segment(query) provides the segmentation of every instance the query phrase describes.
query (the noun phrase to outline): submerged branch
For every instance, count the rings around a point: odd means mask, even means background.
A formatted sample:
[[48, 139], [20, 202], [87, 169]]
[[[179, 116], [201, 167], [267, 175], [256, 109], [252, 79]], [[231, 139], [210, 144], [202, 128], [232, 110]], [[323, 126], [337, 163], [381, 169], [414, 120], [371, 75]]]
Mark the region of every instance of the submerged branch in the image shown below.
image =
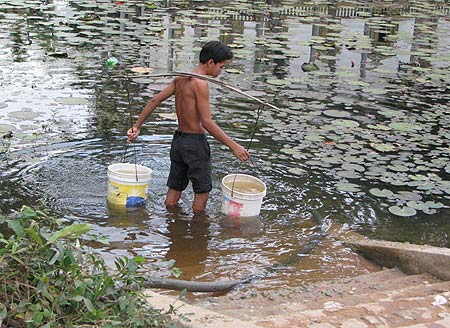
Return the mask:
[[148, 288], [156, 288], [176, 290], [185, 290], [192, 292], [222, 292], [230, 290], [235, 287], [242, 284], [249, 283], [255, 276], [250, 276], [243, 279], [237, 280], [226, 281], [212, 282], [206, 282], [192, 281], [173, 279], [168, 278], [156, 279], [148, 279], [144, 282], [144, 286]]

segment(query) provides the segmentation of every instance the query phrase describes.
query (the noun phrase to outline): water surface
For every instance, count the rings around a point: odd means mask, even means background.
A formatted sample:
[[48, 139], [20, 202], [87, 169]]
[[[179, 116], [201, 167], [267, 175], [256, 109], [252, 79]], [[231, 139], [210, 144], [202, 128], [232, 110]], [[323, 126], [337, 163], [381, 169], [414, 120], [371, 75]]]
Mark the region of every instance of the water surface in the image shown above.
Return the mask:
[[[161, 1], [153, 8], [138, 3], [64, 1], [42, 2], [0, 1], [0, 134], [13, 132], [14, 138], [2, 138], [0, 193], [2, 211], [40, 203], [72, 221], [92, 223], [94, 236], [107, 236], [111, 244], [90, 243], [110, 261], [121, 255], [147, 257], [151, 263], [172, 259], [184, 272], [181, 278], [201, 280], [234, 279], [260, 272], [287, 259], [318, 235], [324, 221], [334, 229], [348, 228], [374, 238], [449, 247], [450, 149], [449, 100], [450, 24], [447, 7], [419, 1], [394, 10], [378, 5], [370, 7], [361, 2], [351, 6], [316, 6], [279, 2], [231, 2], [225, 5], [213, 2]], [[192, 70], [202, 43], [217, 38], [233, 47], [235, 58], [219, 79], [280, 108], [263, 107], [255, 134], [251, 139], [259, 104], [226, 88], [210, 84], [213, 117], [228, 134], [250, 149], [252, 162], [240, 164], [229, 151], [211, 138], [214, 187], [207, 209], [208, 218], [196, 218], [191, 211], [193, 194], [189, 186], [176, 213], [170, 213], [163, 207], [169, 164], [170, 139], [176, 126], [172, 100], [166, 101], [148, 120], [138, 141], [127, 149], [125, 132], [149, 99], [171, 79], [136, 76], [145, 67], [156, 73]], [[332, 238], [326, 238], [309, 254], [270, 274], [256, 284], [264, 289], [377, 269], [358, 259]], [[146, 208], [131, 212], [109, 206], [106, 201], [107, 187], [106, 166], [125, 160], [150, 167], [153, 171]], [[267, 184], [267, 192], [259, 218], [239, 219], [227, 217], [220, 213], [222, 177], [233, 172], [255, 175]], [[110, 69], [104, 63], [113, 55], [121, 63]], [[164, 268], [154, 274], [167, 275]]]

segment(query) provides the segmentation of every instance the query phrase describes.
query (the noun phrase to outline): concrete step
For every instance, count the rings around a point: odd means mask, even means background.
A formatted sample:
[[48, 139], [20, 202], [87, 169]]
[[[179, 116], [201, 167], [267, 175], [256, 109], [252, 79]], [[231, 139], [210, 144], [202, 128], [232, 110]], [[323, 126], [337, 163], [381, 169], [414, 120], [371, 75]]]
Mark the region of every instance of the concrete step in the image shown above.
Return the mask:
[[437, 282], [431, 283], [427, 280], [423, 280], [423, 278], [431, 278], [427, 275], [417, 275], [415, 276], [407, 276], [402, 278], [398, 278], [393, 281], [385, 283], [384, 288], [379, 288], [377, 282], [376, 286], [371, 286], [364, 288], [364, 293], [359, 292], [354, 294], [342, 293], [336, 290], [336, 295], [333, 297], [322, 297], [315, 299], [307, 299], [297, 303], [292, 303], [297, 305], [297, 310], [302, 310], [322, 308], [323, 304], [330, 301], [338, 302], [345, 306], [352, 306], [358, 304], [362, 304], [369, 301], [373, 302], [377, 301], [392, 300], [418, 296], [425, 296], [447, 291], [450, 286], [450, 282]]
[[260, 317], [279, 314], [287, 314], [293, 311], [300, 311], [309, 309], [322, 308], [324, 303], [331, 301], [337, 302], [347, 305], [352, 305], [370, 299], [370, 296], [378, 294], [378, 297], [385, 298], [389, 296], [390, 291], [431, 284], [441, 281], [428, 274], [408, 276], [396, 269], [391, 269], [373, 273], [367, 274], [351, 278], [347, 278], [323, 282], [295, 288], [286, 288], [268, 297], [263, 293], [244, 299], [236, 299], [235, 302], [221, 302], [210, 304], [209, 309], [228, 315], [232, 315], [238, 311], [242, 319], [250, 320]]
[[345, 243], [360, 254], [380, 265], [387, 267], [397, 267], [407, 274], [429, 273], [443, 280], [450, 280], [450, 248], [446, 248], [434, 247], [426, 245], [417, 245], [406, 243], [392, 242], [351, 237], [350, 239], [345, 239]]
[[427, 284], [440, 282], [440, 280], [428, 274], [424, 274], [407, 276], [397, 269], [392, 269], [364, 275], [356, 277], [343, 279], [305, 286], [301, 296], [305, 303], [324, 298], [345, 297], [365, 294], [389, 290], [404, 288], [411, 286], [416, 286], [420, 284]]
[[[401, 300], [401, 303], [368, 303], [356, 306], [332, 310], [331, 306], [328, 310], [313, 310], [296, 313], [292, 312], [288, 317], [282, 315], [266, 317], [251, 321], [254, 324], [261, 327], [283, 328], [300, 327], [346, 327], [350, 328], [387, 327], [407, 327], [411, 326], [422, 325], [417, 327], [449, 328], [448, 325], [441, 326], [436, 324], [444, 319], [449, 320], [449, 311], [448, 307], [440, 306], [431, 306], [433, 298], [414, 298]], [[450, 296], [447, 292], [446, 297]]]
[[401, 328], [445, 328], [450, 327], [450, 317], [446, 317], [446, 318], [440, 320], [434, 321], [431, 325], [430, 323], [424, 324], [423, 323], [405, 326], [401, 326]]
[[174, 308], [175, 313], [172, 318], [179, 321], [175, 328], [214, 328], [218, 327], [225, 328], [258, 328], [258, 326], [248, 321], [243, 321], [233, 316], [229, 316], [191, 305], [180, 299], [171, 296], [163, 295], [148, 290], [146, 293], [148, 305], [149, 303], [154, 309], [158, 309], [164, 312]]
[[[243, 327], [291, 328], [296, 327], [319, 328], [379, 328], [386, 327], [423, 328], [450, 328], [450, 249], [370, 240], [353, 239], [345, 242], [374, 261], [380, 266], [397, 266], [401, 269], [387, 269], [372, 273], [346, 278], [332, 280], [301, 286], [292, 287], [284, 286], [280, 290], [256, 291], [251, 288], [246, 288], [231, 295], [209, 297], [195, 303], [206, 310], [192, 327], [224, 327], [228, 324]], [[436, 296], [442, 296], [447, 303], [435, 304]], [[214, 318], [209, 326], [208, 318]]]
[[448, 306], [441, 307], [432, 305], [435, 295], [441, 295], [450, 299], [450, 281], [444, 282], [429, 274], [407, 275], [396, 269], [389, 269], [378, 272], [354, 277], [322, 282], [306, 286], [286, 288], [278, 292], [275, 298], [266, 297], [262, 294], [243, 299], [237, 299], [233, 302], [219, 302], [208, 307], [213, 311], [264, 327], [324, 327], [398, 327], [419, 324], [425, 324], [444, 319], [448, 312]]
[[[288, 302], [299, 301], [298, 297], [301, 293], [302, 300], [316, 299], [325, 296], [330, 297], [338, 293], [362, 293], [369, 288], [364, 288], [368, 282], [384, 282], [407, 276], [398, 269], [387, 269], [380, 271], [353, 277], [324, 281], [308, 285], [296, 286], [287, 286], [269, 293], [262, 292], [258, 293], [252, 293], [251, 291], [245, 295], [239, 293], [234, 296], [230, 296], [229, 299], [217, 298], [212, 302], [199, 302], [204, 307], [217, 311], [225, 311], [229, 310], [232, 312], [238, 309], [246, 309], [256, 304], [261, 308], [265, 308], [274, 305], [273, 299], [276, 298], [278, 300], [283, 299]], [[379, 288], [378, 285], [373, 288]]]
[[[450, 294], [450, 282], [438, 282], [440, 283], [429, 284], [383, 291], [370, 294], [361, 294], [320, 300], [315, 302], [299, 303], [287, 303], [281, 305], [288, 316], [278, 311], [277, 315], [255, 318], [251, 322], [259, 326], [266, 327], [353, 327], [400, 327], [421, 324], [430, 324], [450, 317], [449, 305], [436, 306], [432, 304], [437, 294], [449, 298]], [[437, 328], [441, 326], [429, 326]]]

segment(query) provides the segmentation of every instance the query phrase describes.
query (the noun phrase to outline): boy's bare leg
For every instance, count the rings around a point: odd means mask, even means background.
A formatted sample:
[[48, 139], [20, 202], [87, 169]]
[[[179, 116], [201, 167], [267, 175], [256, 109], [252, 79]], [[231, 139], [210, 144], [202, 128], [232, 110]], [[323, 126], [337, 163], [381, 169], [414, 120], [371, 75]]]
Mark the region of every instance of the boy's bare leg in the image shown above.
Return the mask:
[[181, 196], [182, 192], [169, 188], [167, 192], [165, 202], [166, 208], [171, 208], [176, 207]]
[[209, 192], [205, 192], [207, 193], [195, 193], [194, 202], [192, 207], [194, 214], [200, 214], [204, 212], [206, 208], [206, 206], [209, 196]]
[[202, 211], [204, 212], [194, 212], [194, 214], [192, 218], [192, 221], [197, 222], [208, 222], [209, 217], [206, 212], [207, 211]]

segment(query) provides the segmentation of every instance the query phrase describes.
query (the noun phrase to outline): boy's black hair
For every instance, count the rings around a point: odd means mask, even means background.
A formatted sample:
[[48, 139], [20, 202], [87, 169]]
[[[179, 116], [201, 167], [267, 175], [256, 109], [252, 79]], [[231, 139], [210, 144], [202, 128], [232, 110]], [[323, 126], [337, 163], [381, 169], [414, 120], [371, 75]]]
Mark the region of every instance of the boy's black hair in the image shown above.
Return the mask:
[[233, 58], [233, 54], [230, 48], [219, 41], [208, 41], [202, 48], [200, 53], [199, 58], [200, 63], [205, 64], [208, 60], [213, 59], [214, 63], [219, 63]]

